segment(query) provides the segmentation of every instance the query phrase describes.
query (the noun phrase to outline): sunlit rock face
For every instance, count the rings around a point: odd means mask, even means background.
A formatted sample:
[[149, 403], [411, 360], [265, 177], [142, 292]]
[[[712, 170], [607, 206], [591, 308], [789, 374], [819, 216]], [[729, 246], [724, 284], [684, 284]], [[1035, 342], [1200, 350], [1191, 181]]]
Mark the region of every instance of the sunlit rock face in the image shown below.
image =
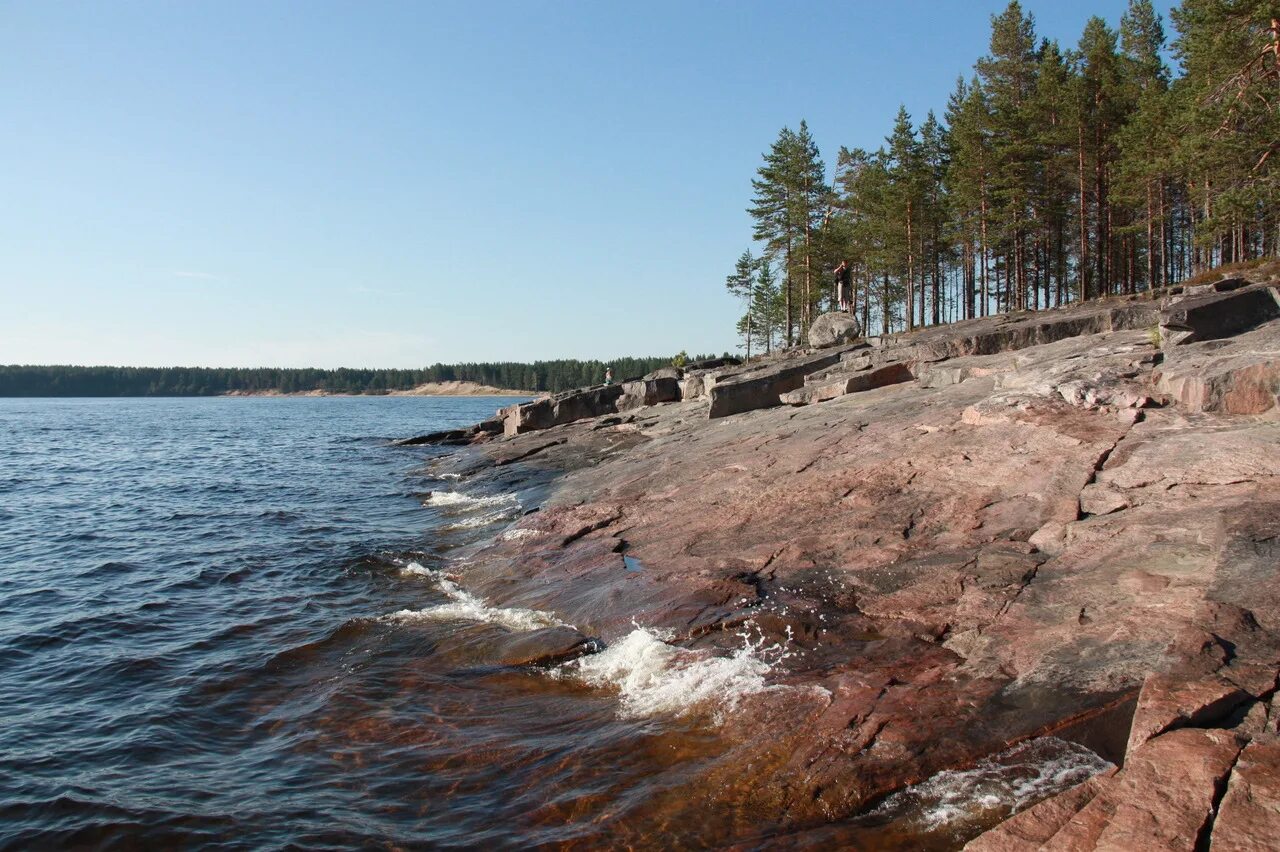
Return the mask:
[[[1272, 701], [1280, 659], [1280, 497], [1280, 436], [1268, 364], [1280, 321], [1261, 316], [1214, 320], [1212, 340], [1170, 343], [1158, 332], [1162, 321], [1192, 323], [1199, 315], [1156, 300], [1136, 299], [974, 321], [865, 343], [790, 353], [701, 375], [696, 394], [685, 376], [683, 400], [590, 417], [486, 443], [450, 457], [445, 468], [477, 483], [547, 482], [539, 505], [475, 560], [466, 585], [495, 607], [544, 612], [601, 643], [572, 662], [581, 677], [614, 684], [636, 713], [683, 693], [715, 696], [715, 726], [735, 745], [700, 768], [667, 806], [686, 815], [702, 807], [737, 815], [743, 835], [783, 839], [798, 846], [899, 837], [902, 848], [956, 848], [982, 833], [974, 848], [1023, 848], [1035, 838], [1053, 848], [1196, 848], [1197, 838], [1258, 836], [1271, 813], [1250, 806], [1250, 791], [1274, 789]], [[1019, 745], [1050, 738], [1065, 744], [1014, 780], [965, 775]], [[1205, 316], [1274, 300], [1274, 291], [1252, 285], [1196, 298]], [[1074, 767], [1019, 793], [1018, 781], [1061, 759]], [[1178, 797], [1160, 796], [1158, 778], [1186, 779]], [[910, 789], [897, 811], [872, 811], [888, 795]], [[972, 796], [947, 787], [972, 782]]]

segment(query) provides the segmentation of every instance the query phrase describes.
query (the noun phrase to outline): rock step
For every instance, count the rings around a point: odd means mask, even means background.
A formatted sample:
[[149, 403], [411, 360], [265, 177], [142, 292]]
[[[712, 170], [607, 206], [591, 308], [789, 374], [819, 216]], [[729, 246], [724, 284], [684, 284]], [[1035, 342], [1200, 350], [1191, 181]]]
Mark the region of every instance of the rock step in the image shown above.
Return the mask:
[[1212, 292], [1180, 297], [1162, 311], [1160, 318], [1160, 330], [1162, 345], [1168, 347], [1233, 336], [1280, 317], [1280, 297], [1275, 289], [1267, 286], [1250, 286], [1225, 292]]
[[483, 421], [467, 428], [438, 431], [419, 436], [395, 440], [393, 444], [399, 446], [438, 445], [460, 445], [470, 443], [481, 435], [489, 435], [501, 433], [503, 429], [503, 421], [500, 417]]
[[623, 393], [623, 385], [598, 386], [582, 390], [564, 392], [548, 398], [503, 409], [504, 434], [509, 437], [531, 431], [549, 428], [578, 420], [617, 412], [616, 402]]
[[1250, 665], [1225, 667], [1222, 672], [1250, 685], [1247, 690], [1218, 673], [1194, 678], [1152, 673], [1144, 682], [1133, 717], [1123, 769], [1114, 769], [1013, 816], [965, 845], [966, 852], [1002, 852], [1027, 848], [1076, 852], [1099, 849], [1247, 850], [1274, 848], [1274, 839], [1280, 836], [1280, 810], [1273, 806], [1280, 796], [1280, 740], [1276, 739], [1264, 697], [1269, 697], [1278, 676], [1272, 666], [1262, 666], [1261, 677], [1249, 677]]
[[680, 378], [674, 369], [668, 374], [652, 374], [643, 379], [625, 382], [622, 385], [623, 393], [616, 399], [616, 411], [620, 412], [667, 402], [679, 401], [682, 397]]
[[995, 828], [979, 836], [964, 847], [964, 852], [1021, 852], [1021, 850], [1034, 849], [1047, 842], [1094, 799], [1117, 770], [1111, 769], [1009, 818]]
[[810, 384], [781, 395], [781, 403], [797, 406], [826, 401], [837, 397], [910, 381], [915, 378], [910, 365], [900, 362], [891, 364], [872, 370], [866, 370], [830, 377], [822, 383]]
[[1280, 411], [1280, 323], [1272, 322], [1228, 340], [1216, 340], [1167, 347], [1164, 351], [1164, 362], [1152, 373], [1155, 390], [1189, 411], [1244, 415], [1254, 415]]
[[780, 405], [782, 395], [804, 386], [805, 378], [809, 375], [838, 363], [844, 350], [831, 350], [818, 354], [799, 357], [773, 365], [761, 372], [753, 372], [718, 381], [710, 390], [710, 405], [709, 418], [714, 419], [756, 409]]

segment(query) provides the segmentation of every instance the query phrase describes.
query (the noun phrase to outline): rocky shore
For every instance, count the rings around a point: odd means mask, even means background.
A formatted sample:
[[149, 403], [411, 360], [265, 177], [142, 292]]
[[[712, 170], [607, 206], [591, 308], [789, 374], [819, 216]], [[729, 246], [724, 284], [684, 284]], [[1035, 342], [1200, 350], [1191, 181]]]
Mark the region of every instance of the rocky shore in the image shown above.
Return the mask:
[[409, 440], [466, 446], [436, 464], [475, 487], [523, 494], [531, 513], [470, 559], [459, 582], [494, 605], [547, 611], [571, 627], [520, 638], [522, 663], [594, 652], [642, 625], [684, 648], [731, 654], [744, 630], [781, 649], [764, 690], [743, 697], [721, 723], [734, 745], [716, 766], [672, 791], [671, 818], [693, 818], [710, 803], [740, 814], [744, 847], [820, 845], [849, 837], [836, 829], [904, 788], [946, 771], [966, 769], [1019, 743], [1050, 735], [1086, 746], [1116, 766], [1010, 816], [1011, 807], [978, 805], [949, 833], [914, 845], [974, 849], [1264, 849], [1280, 838], [1280, 701], [1274, 700], [1280, 664], [1280, 297], [1274, 280], [1225, 279], [1163, 293], [983, 319], [781, 354], [761, 362], [700, 364], [515, 406], [476, 427]]

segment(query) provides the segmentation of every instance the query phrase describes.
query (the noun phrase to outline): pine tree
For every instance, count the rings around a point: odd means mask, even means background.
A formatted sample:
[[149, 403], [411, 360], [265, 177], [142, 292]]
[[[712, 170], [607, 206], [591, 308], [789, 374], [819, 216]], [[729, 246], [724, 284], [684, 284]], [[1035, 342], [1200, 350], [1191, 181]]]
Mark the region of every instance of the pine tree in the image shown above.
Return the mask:
[[784, 310], [782, 296], [773, 272], [773, 264], [769, 259], [765, 258], [758, 261], [758, 273], [756, 277], [748, 313], [759, 336], [764, 342], [766, 354], [771, 352], [784, 318]]
[[995, 221], [1008, 275], [1002, 301], [1005, 309], [1017, 309], [1027, 306], [1027, 237], [1029, 230], [1029, 202], [1039, 170], [1039, 149], [1035, 142], [1032, 116], [1038, 66], [1035, 50], [1034, 18], [1024, 14], [1017, 0], [1012, 0], [1002, 14], [992, 17], [991, 54], [977, 62], [978, 71], [990, 100], [992, 120], [993, 195], [996, 203]]
[[1069, 237], [1075, 188], [1075, 157], [1074, 134], [1071, 124], [1072, 68], [1056, 42], [1046, 41], [1040, 47], [1036, 94], [1031, 112], [1040, 158], [1040, 177], [1032, 196], [1035, 218], [1039, 225], [1036, 277], [1041, 284], [1042, 294], [1036, 306], [1043, 307], [1063, 304], [1069, 298], [1068, 279], [1071, 241]]
[[1117, 190], [1124, 203], [1137, 212], [1129, 232], [1134, 237], [1143, 235], [1144, 280], [1148, 289], [1162, 284], [1166, 239], [1164, 229], [1164, 202], [1171, 163], [1168, 154], [1173, 146], [1168, 110], [1168, 71], [1161, 54], [1165, 44], [1164, 25], [1149, 0], [1132, 0], [1121, 22], [1121, 36], [1123, 79], [1128, 91], [1124, 101], [1136, 107], [1117, 136], [1118, 152], [1115, 181]]
[[891, 135], [886, 138], [890, 158], [889, 177], [896, 229], [892, 245], [902, 264], [896, 272], [903, 277], [905, 299], [904, 314], [908, 331], [915, 327], [915, 316], [916, 272], [920, 256], [918, 246], [921, 230], [919, 223], [923, 204], [923, 167], [920, 144], [905, 106], [900, 106]]
[[802, 121], [798, 132], [783, 128], [752, 183], [754, 194], [749, 212], [755, 221], [754, 238], [764, 243], [766, 255], [781, 258], [784, 273], [785, 339], [789, 347], [812, 321], [812, 309], [822, 294], [817, 285], [817, 234], [829, 203], [829, 191], [825, 183], [825, 169], [806, 123]]
[[795, 146], [795, 133], [784, 127], [771, 148], [764, 156], [764, 164], [758, 168], [756, 179], [751, 180], [754, 192], [751, 207], [747, 209], [754, 221], [753, 237], [764, 244], [766, 257], [781, 257], [784, 271], [782, 297], [785, 306], [784, 337], [787, 346], [792, 345], [794, 321], [793, 282], [791, 275], [793, 249], [796, 235], [792, 222], [794, 184], [790, 172]]
[[796, 138], [793, 167], [795, 176], [794, 209], [793, 221], [797, 223], [800, 232], [801, 262], [800, 274], [803, 284], [802, 334], [813, 321], [815, 307], [822, 296], [819, 281], [817, 234], [830, 203], [830, 191], [825, 182], [825, 168], [818, 149], [810, 133], [806, 122], [802, 120]]
[[943, 289], [942, 284], [944, 258], [950, 253], [950, 246], [945, 237], [945, 225], [950, 211], [945, 189], [945, 179], [950, 158], [949, 132], [939, 122], [931, 110], [920, 129], [920, 150], [924, 208], [922, 214], [923, 268], [920, 305], [921, 323], [925, 322], [924, 275], [930, 278], [931, 304], [931, 322], [936, 325], [942, 322]]
[[733, 273], [726, 277], [726, 288], [733, 295], [743, 301], [743, 314], [738, 325], [739, 333], [744, 338], [746, 358], [750, 360], [752, 349], [753, 321], [751, 308], [756, 282], [756, 274], [759, 263], [748, 248], [737, 260]]
[[951, 161], [947, 170], [946, 181], [955, 214], [954, 226], [962, 241], [966, 256], [963, 262], [965, 318], [988, 315], [989, 306], [987, 247], [988, 243], [987, 230], [991, 176], [991, 161], [989, 139], [991, 119], [985, 91], [977, 78], [967, 85], [961, 77], [948, 103], [946, 120], [950, 130]]
[[1200, 267], [1278, 252], [1276, 230], [1280, 220], [1280, 171], [1276, 165], [1280, 139], [1280, 11], [1273, 0], [1186, 0], [1172, 14], [1179, 34], [1173, 46], [1186, 74], [1176, 83], [1180, 130], [1179, 157], [1198, 208], [1197, 253]]

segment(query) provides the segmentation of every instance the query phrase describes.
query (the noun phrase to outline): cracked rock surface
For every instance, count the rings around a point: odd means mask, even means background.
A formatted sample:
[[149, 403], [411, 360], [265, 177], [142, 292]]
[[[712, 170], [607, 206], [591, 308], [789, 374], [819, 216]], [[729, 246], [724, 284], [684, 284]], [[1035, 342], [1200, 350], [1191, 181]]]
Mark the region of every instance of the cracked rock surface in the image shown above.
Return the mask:
[[[1185, 391], [1207, 343], [1161, 352], [1148, 330], [1123, 328], [1028, 345], [1024, 334], [1009, 352], [950, 342], [941, 329], [914, 344], [913, 379], [798, 407], [772, 407], [709, 420], [706, 397], [639, 409], [624, 417], [590, 419], [472, 447], [441, 462], [441, 468], [488, 488], [520, 491], [537, 510], [471, 559], [463, 583], [495, 605], [541, 609], [608, 644], [637, 626], [666, 630], [680, 645], [727, 653], [743, 625], [792, 651], [770, 673], [771, 689], [748, 697], [722, 724], [736, 744], [719, 764], [687, 783], [690, 814], [710, 797], [768, 817], [779, 837], [857, 815], [896, 790], [1047, 733], [1086, 743], [1121, 768], [1023, 812], [973, 841], [974, 849], [1248, 849], [1262, 830], [1280, 838], [1274, 693], [1280, 658], [1280, 424], [1253, 382], [1248, 404], [1213, 406], [1236, 390]], [[1263, 354], [1280, 333], [1278, 320], [1228, 340], [1236, 359], [1245, 346]]]

